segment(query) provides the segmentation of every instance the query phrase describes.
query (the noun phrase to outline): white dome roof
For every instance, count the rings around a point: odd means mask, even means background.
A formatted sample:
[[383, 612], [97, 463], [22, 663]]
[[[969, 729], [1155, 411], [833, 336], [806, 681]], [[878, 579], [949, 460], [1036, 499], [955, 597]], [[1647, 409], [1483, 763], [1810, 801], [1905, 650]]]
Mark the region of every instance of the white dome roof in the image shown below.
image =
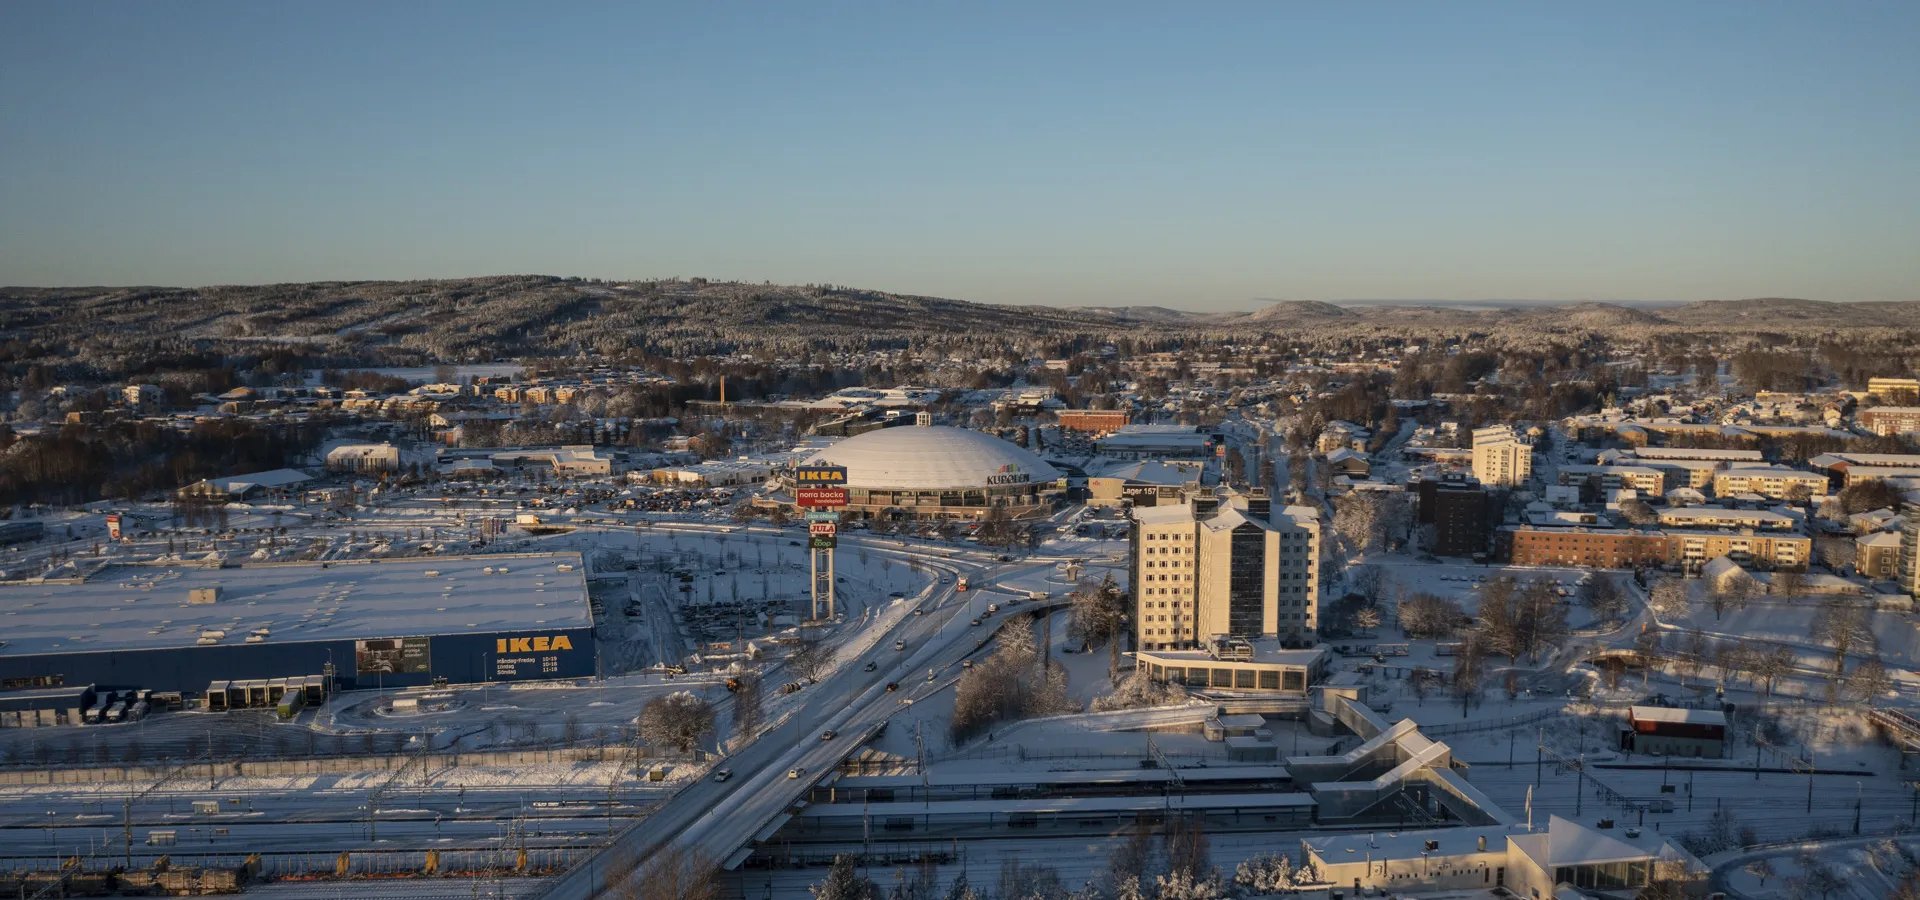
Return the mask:
[[1031, 452], [988, 434], [956, 427], [911, 425], [878, 429], [847, 438], [811, 456], [807, 464], [846, 466], [849, 487], [884, 489], [975, 489], [991, 485], [993, 476], [1025, 475], [1028, 482], [1040, 483], [1059, 479], [1060, 472]]

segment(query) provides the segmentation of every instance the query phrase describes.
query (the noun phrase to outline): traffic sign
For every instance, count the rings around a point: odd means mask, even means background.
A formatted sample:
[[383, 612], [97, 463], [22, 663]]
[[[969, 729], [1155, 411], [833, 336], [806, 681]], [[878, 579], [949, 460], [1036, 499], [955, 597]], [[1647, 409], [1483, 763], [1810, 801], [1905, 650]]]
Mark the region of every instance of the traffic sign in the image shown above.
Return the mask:
[[795, 490], [796, 503], [803, 507], [823, 508], [828, 507], [843, 507], [847, 505], [847, 490], [840, 488], [801, 487]]

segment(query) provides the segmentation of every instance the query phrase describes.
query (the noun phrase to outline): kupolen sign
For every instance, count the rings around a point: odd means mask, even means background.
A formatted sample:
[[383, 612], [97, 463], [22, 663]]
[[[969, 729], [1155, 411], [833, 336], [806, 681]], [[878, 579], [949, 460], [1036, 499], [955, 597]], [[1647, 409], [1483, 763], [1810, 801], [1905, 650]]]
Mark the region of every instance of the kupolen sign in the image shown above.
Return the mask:
[[841, 488], [801, 487], [795, 490], [796, 503], [800, 506], [817, 508], [824, 507], [843, 507], [847, 505], [847, 491]]

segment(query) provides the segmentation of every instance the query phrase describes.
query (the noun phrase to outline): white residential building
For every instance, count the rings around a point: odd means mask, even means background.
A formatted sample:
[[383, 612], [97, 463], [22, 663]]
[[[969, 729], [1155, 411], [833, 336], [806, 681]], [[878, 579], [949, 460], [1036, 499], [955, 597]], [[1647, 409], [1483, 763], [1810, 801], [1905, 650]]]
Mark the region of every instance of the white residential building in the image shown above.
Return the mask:
[[1827, 493], [1828, 479], [1821, 474], [1780, 466], [1729, 469], [1716, 473], [1714, 481], [1714, 493], [1721, 498], [1743, 493], [1751, 493], [1774, 499], [1786, 499], [1796, 486], [1804, 488], [1809, 497], [1823, 496]]
[[1532, 447], [1521, 439], [1509, 426], [1502, 425], [1488, 428], [1475, 429], [1473, 435], [1473, 473], [1484, 485], [1524, 486], [1531, 477]]
[[399, 449], [388, 443], [374, 444], [344, 444], [329, 450], [326, 460], [327, 468], [332, 471], [341, 472], [366, 473], [395, 472], [401, 467], [401, 457]]
[[1132, 582], [1138, 606], [1135, 617], [1137, 645], [1143, 649], [1194, 649], [1217, 637], [1278, 639], [1283, 645], [1312, 646], [1317, 634], [1321, 529], [1317, 512], [1312, 507], [1273, 508], [1269, 499], [1257, 491], [1247, 496], [1219, 497], [1201, 494], [1183, 503], [1134, 509]]

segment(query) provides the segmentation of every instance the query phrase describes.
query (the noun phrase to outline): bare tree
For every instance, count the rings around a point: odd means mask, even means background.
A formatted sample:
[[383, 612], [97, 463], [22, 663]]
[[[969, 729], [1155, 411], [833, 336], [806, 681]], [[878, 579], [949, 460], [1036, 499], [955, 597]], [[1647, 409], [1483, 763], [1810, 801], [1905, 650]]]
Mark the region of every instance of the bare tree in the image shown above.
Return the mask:
[[1165, 827], [1165, 853], [1170, 873], [1184, 875], [1195, 880], [1202, 879], [1211, 870], [1209, 841], [1200, 816], [1167, 820]]
[[1619, 508], [1622, 515], [1632, 525], [1651, 525], [1658, 523], [1658, 516], [1652, 507], [1643, 500], [1633, 499], [1620, 503]]
[[1857, 558], [1857, 549], [1856, 538], [1851, 535], [1839, 535], [1822, 533], [1815, 536], [1813, 540], [1815, 557], [1820, 564], [1837, 571], [1841, 569], [1855, 566]]
[[1688, 612], [1691, 604], [1687, 582], [1679, 577], [1661, 577], [1654, 581], [1649, 593], [1650, 607], [1657, 618], [1668, 620], [1683, 618]]
[[1401, 626], [1409, 636], [1420, 638], [1448, 637], [1455, 633], [1464, 618], [1464, 612], [1456, 601], [1435, 595], [1416, 592], [1400, 604], [1398, 618]]
[[1565, 607], [1558, 594], [1557, 582], [1548, 578], [1540, 578], [1526, 584], [1522, 589], [1516, 608], [1519, 614], [1518, 624], [1524, 651], [1530, 658], [1536, 655], [1541, 647], [1551, 644], [1569, 632]]
[[1717, 649], [1714, 662], [1720, 673], [1719, 683], [1723, 689], [1730, 684], [1750, 676], [1756, 664], [1757, 650], [1751, 642], [1742, 638], [1737, 643], [1720, 645]]
[[1516, 661], [1523, 645], [1518, 625], [1517, 596], [1511, 581], [1496, 579], [1484, 583], [1482, 587], [1477, 630], [1487, 652], [1508, 656], [1510, 662]]
[[787, 657], [786, 664], [794, 673], [811, 683], [816, 683], [830, 672], [837, 652], [816, 633], [808, 632], [802, 634], [798, 643]]
[[1685, 679], [1698, 676], [1703, 667], [1709, 662], [1712, 651], [1711, 643], [1699, 628], [1688, 629], [1684, 636], [1680, 655], [1677, 661], [1683, 677], [1683, 685]]
[[689, 692], [682, 691], [649, 701], [643, 708], [638, 723], [641, 736], [649, 744], [670, 747], [683, 754], [691, 751], [701, 739], [712, 734], [714, 729], [715, 711], [711, 704]]
[[1374, 605], [1366, 605], [1357, 610], [1354, 617], [1354, 623], [1357, 628], [1364, 633], [1369, 633], [1382, 626], [1383, 616], [1381, 609]]
[[1856, 646], [1866, 647], [1870, 653], [1876, 649], [1877, 637], [1871, 628], [1870, 611], [1865, 605], [1838, 597], [1830, 597], [1822, 603], [1812, 622], [1812, 637], [1827, 643], [1833, 648], [1835, 677], [1844, 673], [1846, 655]]
[[1112, 893], [1117, 894], [1120, 885], [1130, 879], [1137, 885], [1140, 879], [1145, 877], [1152, 855], [1153, 836], [1149, 826], [1137, 821], [1128, 833], [1125, 841], [1115, 845], [1109, 856], [1104, 876]]
[[733, 723], [734, 741], [741, 742], [751, 739], [761, 726], [763, 715], [761, 680], [756, 672], [744, 672], [736, 678], [737, 686], [734, 692]]
[[1708, 596], [1708, 601], [1718, 621], [1728, 609], [1745, 609], [1758, 592], [1758, 585], [1750, 576], [1736, 575], [1713, 587]]
[[1773, 573], [1770, 586], [1770, 593], [1791, 604], [1795, 598], [1803, 592], [1805, 581], [1801, 573], [1793, 570], [1781, 570]]
[[965, 671], [956, 688], [955, 707], [950, 723], [951, 738], [957, 743], [971, 739], [997, 723], [1027, 717], [1065, 713], [1076, 708], [1068, 696], [1065, 670], [1056, 663], [1043, 660], [1026, 619], [1017, 619], [1004, 625], [997, 635], [995, 652], [986, 662]]
[[1467, 716], [1472, 701], [1480, 696], [1485, 650], [1478, 635], [1470, 632], [1454, 657], [1454, 665], [1451, 679], [1453, 688], [1461, 700], [1463, 718]]
[[1870, 702], [1884, 697], [1893, 686], [1892, 680], [1879, 658], [1875, 656], [1863, 661], [1848, 678], [1847, 685], [1850, 695], [1862, 702]]
[[1580, 588], [1580, 599], [1600, 621], [1611, 621], [1624, 615], [1628, 608], [1628, 598], [1616, 578], [1603, 573], [1594, 572]]
[[1790, 647], [1776, 646], [1757, 655], [1753, 661], [1753, 673], [1756, 679], [1764, 683], [1764, 692], [1767, 697], [1772, 697], [1778, 680], [1792, 671], [1796, 662], [1794, 654]]
[[1364, 564], [1354, 566], [1349, 569], [1347, 575], [1350, 592], [1376, 603], [1386, 599], [1386, 573], [1377, 565]]
[[1653, 628], [1647, 628], [1635, 636], [1635, 649], [1643, 670], [1643, 688], [1647, 685], [1651, 671], [1663, 664], [1667, 657], [1663, 633]]

